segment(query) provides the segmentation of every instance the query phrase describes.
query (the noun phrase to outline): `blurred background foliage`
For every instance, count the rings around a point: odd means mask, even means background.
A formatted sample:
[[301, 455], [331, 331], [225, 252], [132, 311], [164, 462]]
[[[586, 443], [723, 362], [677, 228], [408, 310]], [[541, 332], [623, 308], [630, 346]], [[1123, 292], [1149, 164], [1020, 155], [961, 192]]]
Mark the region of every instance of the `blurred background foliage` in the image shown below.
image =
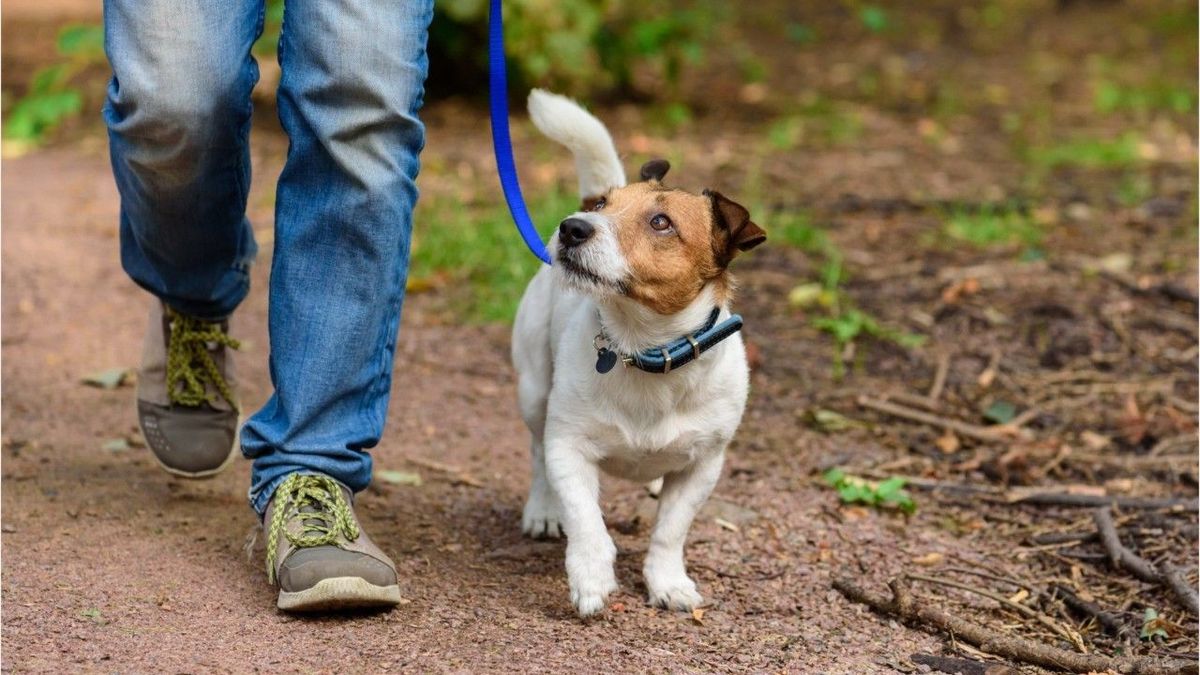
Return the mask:
[[[814, 202], [879, 189], [852, 179], [875, 162], [897, 166], [887, 186], [910, 204], [926, 205], [937, 222], [915, 244], [937, 252], [952, 246], [984, 251], [1011, 250], [1022, 260], [1040, 260], [1053, 244], [1053, 233], [1078, 220], [1084, 202], [1103, 209], [1196, 210], [1194, 189], [1182, 189], [1181, 166], [1194, 174], [1197, 98], [1197, 4], [1187, 0], [872, 0], [717, 2], [670, 0], [505, 0], [506, 37], [516, 134], [525, 133], [518, 104], [532, 85], [567, 93], [593, 106], [626, 137], [620, 139], [631, 166], [659, 152], [683, 168], [687, 157], [703, 151], [711, 179], [727, 186], [771, 227], [773, 242], [804, 251], [821, 270], [791, 298], [793, 306], [829, 315], [821, 327], [842, 344], [861, 334], [907, 346], [915, 340], [874, 320], [842, 293], [852, 274]], [[426, 153], [421, 220], [452, 223], [453, 228], [418, 228], [411, 274], [417, 286], [466, 287], [464, 314], [485, 320], [507, 317], [536, 261], [511, 243], [509, 216], [495, 197], [493, 178], [476, 173], [475, 158], [441, 163], [455, 149], [443, 143], [439, 153]], [[99, 23], [22, 26], [15, 32], [6, 19], [4, 153], [10, 157], [58, 138], [98, 134], [107, 72]], [[487, 0], [437, 0], [429, 41], [428, 115], [431, 126], [458, 125], [486, 134], [479, 123], [486, 94]], [[253, 48], [263, 72], [255, 103], [269, 109], [279, 72], [274, 56], [285, 12], [284, 0], [268, 0], [263, 36]], [[550, 222], [573, 202], [571, 183], [556, 175], [543, 181], [529, 205], [540, 222]], [[534, 141], [520, 160], [523, 172], [537, 175], [561, 156]], [[975, 194], [954, 194], [964, 184], [980, 186]], [[269, 110], [256, 123], [274, 126]], [[864, 207], [852, 198], [837, 207]]]

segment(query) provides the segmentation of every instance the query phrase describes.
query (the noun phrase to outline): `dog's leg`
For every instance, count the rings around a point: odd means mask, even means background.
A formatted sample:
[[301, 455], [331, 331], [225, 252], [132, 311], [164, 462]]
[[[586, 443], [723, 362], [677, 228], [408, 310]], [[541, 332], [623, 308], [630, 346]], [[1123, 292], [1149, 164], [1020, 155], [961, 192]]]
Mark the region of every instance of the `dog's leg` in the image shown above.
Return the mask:
[[586, 457], [574, 440], [554, 439], [547, 442], [546, 453], [547, 476], [562, 505], [562, 522], [567, 538], [566, 563], [571, 599], [581, 617], [586, 617], [605, 609], [607, 596], [617, 588], [613, 567], [617, 550], [607, 531], [599, 504], [599, 468]]
[[557, 538], [561, 536], [562, 509], [558, 496], [551, 487], [546, 476], [544, 447], [540, 436], [535, 436], [531, 443], [532, 479], [529, 495], [524, 507], [522, 519], [522, 530], [525, 534], [535, 538]]
[[724, 449], [698, 461], [683, 471], [666, 475], [660, 496], [658, 512], [643, 569], [650, 605], [688, 611], [699, 605], [703, 600], [691, 578], [687, 575], [684, 559], [684, 545], [693, 520], [719, 479], [724, 457]]

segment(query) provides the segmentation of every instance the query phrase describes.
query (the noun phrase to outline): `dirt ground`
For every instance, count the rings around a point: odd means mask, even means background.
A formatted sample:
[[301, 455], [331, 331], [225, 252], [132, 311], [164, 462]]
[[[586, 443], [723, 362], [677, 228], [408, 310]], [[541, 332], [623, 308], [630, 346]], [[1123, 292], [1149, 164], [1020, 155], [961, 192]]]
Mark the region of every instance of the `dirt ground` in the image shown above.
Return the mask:
[[[1153, 191], [1134, 204], [1115, 201], [1119, 171], [1056, 170], [1034, 191], [987, 113], [928, 134], [928, 120], [862, 104], [863, 134], [847, 144], [813, 143], [748, 164], [746, 148], [763, 148], [753, 106], [709, 111], [679, 133], [654, 133], [631, 105], [601, 111], [624, 149], [676, 158], [675, 183], [736, 191], [756, 181], [777, 214], [804, 208], [845, 256], [845, 296], [882, 323], [929, 338], [917, 348], [862, 338], [842, 351], [848, 372], [834, 376], [832, 339], [812, 325], [820, 310], [787, 300], [794, 287], [820, 278], [823, 262], [815, 252], [769, 244], [740, 261], [738, 302], [754, 357], [751, 403], [714, 498], [692, 531], [687, 560], [709, 604], [700, 618], [644, 607], [640, 568], [654, 503], [635, 485], [606, 482], [603, 503], [618, 554], [619, 589], [602, 618], [581, 623], [568, 602], [561, 543], [525, 541], [518, 530], [527, 474], [527, 437], [516, 411], [506, 327], [448, 321], [447, 288], [412, 294], [406, 304], [387, 430], [374, 454], [377, 469], [418, 472], [421, 486], [376, 482], [357, 501], [364, 525], [399, 566], [405, 603], [391, 612], [315, 618], [279, 614], [263, 571], [261, 547], [246, 549], [257, 522], [245, 501], [250, 464], [241, 460], [211, 482], [168, 478], [137, 443], [132, 387], [104, 390], [79, 382], [94, 371], [137, 366], [147, 300], [118, 266], [117, 201], [102, 136], [91, 125], [49, 148], [3, 163], [2, 660], [4, 672], [384, 672], [732, 672], [861, 673], [924, 672], [914, 653], [991, 661], [963, 642], [875, 613], [842, 597], [831, 582], [847, 576], [880, 593], [894, 575], [923, 575], [998, 592], [1062, 627], [1087, 650], [1195, 660], [1197, 623], [1164, 589], [1112, 569], [1095, 538], [1090, 509], [1018, 503], [1034, 493], [1174, 499], [1180, 507], [1117, 509], [1122, 539], [1155, 565], [1179, 567], [1193, 586], [1197, 578], [1195, 121], [1146, 127]], [[451, 99], [430, 105], [423, 193], [472, 201], [492, 199], [490, 145], [477, 108]], [[976, 211], [1014, 198], [1046, 228], [1037, 259], [1025, 259], [1015, 244], [975, 249], [944, 235], [946, 205]], [[270, 246], [264, 244], [251, 295], [235, 317], [245, 401], [252, 410], [268, 397], [266, 314]], [[922, 601], [991, 628], [1072, 650], [1071, 641], [978, 595], [932, 582], [910, 582]], [[819, 476], [835, 465], [866, 478], [910, 477], [915, 515], [843, 504]], [[286, 145], [266, 110], [255, 130], [250, 218], [268, 243], [275, 184]], [[573, 182], [571, 166], [520, 126], [516, 130], [527, 193]], [[1160, 612], [1165, 637], [1116, 636], [1064, 606], [1055, 584], [1108, 608], [1136, 635], [1148, 608]], [[1068, 62], [1104, 29], [1105, 17], [1066, 14], [1035, 27], [1031, 40], [1072, 27], [1057, 56]], [[873, 62], [880, 47], [866, 43], [795, 61], [796, 72], [819, 79], [826, 61]], [[1068, 77], [1055, 119], [1080, 131], [1111, 132], [1113, 123], [1080, 112]], [[997, 402], [1014, 405], [1020, 429], [992, 439], [974, 439]], [[880, 401], [933, 414], [935, 423], [914, 423], [870, 406]], [[1009, 73], [1002, 52], [975, 63], [971, 78]], [[947, 434], [945, 420], [968, 426]]]

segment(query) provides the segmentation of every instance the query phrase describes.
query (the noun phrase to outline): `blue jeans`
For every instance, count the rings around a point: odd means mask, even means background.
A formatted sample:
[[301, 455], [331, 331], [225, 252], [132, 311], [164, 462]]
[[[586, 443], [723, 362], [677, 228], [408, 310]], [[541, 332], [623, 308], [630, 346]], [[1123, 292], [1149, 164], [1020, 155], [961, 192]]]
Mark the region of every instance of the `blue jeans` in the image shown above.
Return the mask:
[[[418, 118], [427, 68], [426, 41], [433, 0], [288, 0], [279, 51], [282, 76], [278, 93], [279, 117], [291, 143], [276, 194], [275, 242], [269, 289], [270, 372], [275, 394], [241, 429], [242, 454], [253, 459], [250, 504], [261, 514], [277, 486], [292, 472], [323, 472], [358, 492], [370, 482], [372, 463], [367, 452], [381, 437], [390, 391], [392, 366], [407, 273], [412, 216], [424, 129]], [[103, 113], [109, 129], [112, 167], [121, 198], [121, 264], [134, 281], [180, 312], [209, 320], [229, 316], [248, 292], [248, 270], [257, 250], [245, 212], [250, 175], [248, 144], [252, 90], [259, 72], [249, 50], [263, 29], [264, 0], [105, 0], [106, 49], [114, 72]]]

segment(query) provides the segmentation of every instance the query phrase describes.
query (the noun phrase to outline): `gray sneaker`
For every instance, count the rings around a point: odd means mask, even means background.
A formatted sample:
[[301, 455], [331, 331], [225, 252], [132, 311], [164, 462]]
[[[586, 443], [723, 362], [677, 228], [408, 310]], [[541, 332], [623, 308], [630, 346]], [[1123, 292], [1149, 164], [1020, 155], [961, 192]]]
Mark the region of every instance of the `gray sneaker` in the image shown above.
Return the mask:
[[147, 444], [162, 467], [170, 473], [187, 478], [208, 478], [220, 472], [232, 460], [239, 412], [236, 396], [233, 366], [228, 350], [238, 348], [239, 343], [228, 335], [228, 322], [207, 322], [177, 313], [156, 300], [151, 307], [136, 395], [139, 424]]
[[264, 526], [267, 532], [266, 559], [268, 581], [279, 586], [277, 608], [287, 611], [302, 612], [393, 606], [401, 601], [395, 565], [363, 532], [351, 505], [351, 491], [333, 479], [322, 475], [292, 474], [277, 488], [264, 514]]

